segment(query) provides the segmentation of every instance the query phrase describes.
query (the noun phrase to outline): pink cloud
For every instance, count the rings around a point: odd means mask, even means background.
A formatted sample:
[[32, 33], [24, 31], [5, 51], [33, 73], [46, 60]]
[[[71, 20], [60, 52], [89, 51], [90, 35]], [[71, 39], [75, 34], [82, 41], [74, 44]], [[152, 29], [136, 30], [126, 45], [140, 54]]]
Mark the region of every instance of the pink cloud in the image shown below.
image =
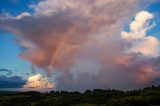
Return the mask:
[[[149, 57], [144, 54], [145, 50], [141, 51], [137, 48], [141, 53], [135, 51], [129, 52], [135, 42], [129, 41], [126, 39], [124, 39], [124, 33], [128, 36], [132, 37], [134, 31], [128, 32], [123, 32], [123, 38], [121, 34], [124, 23], [130, 20], [130, 17], [134, 16], [138, 9], [138, 4], [145, 1], [137, 0], [87, 0], [83, 1], [67, 0], [46, 0], [31, 6], [35, 12], [33, 14], [23, 13], [16, 17], [8, 18], [4, 18], [0, 20], [0, 29], [16, 34], [19, 40], [19, 44], [26, 49], [20, 53], [20, 57], [30, 62], [40, 68], [47, 71], [48, 75], [53, 71], [58, 73], [56, 77], [57, 89], [78, 89], [97, 88], [95, 87], [104, 88], [109, 87], [123, 89], [129, 89], [138, 88], [151, 83], [155, 79], [159, 77], [154, 73], [159, 73], [155, 64], [155, 60], [156, 62], [158, 58], [153, 56]], [[136, 19], [135, 23], [141, 23], [136, 26], [138, 27], [144, 24], [139, 22], [140, 21]], [[150, 39], [149, 42], [142, 42], [142, 44], [150, 43]], [[150, 16], [149, 12], [146, 16]], [[150, 66], [154, 66], [154, 68], [150, 68]], [[152, 47], [148, 50], [153, 50]], [[144, 27], [140, 27], [143, 30]], [[134, 30], [136, 28], [130, 28]], [[141, 36], [145, 37], [145, 34]], [[134, 26], [133, 24], [130, 26]]]

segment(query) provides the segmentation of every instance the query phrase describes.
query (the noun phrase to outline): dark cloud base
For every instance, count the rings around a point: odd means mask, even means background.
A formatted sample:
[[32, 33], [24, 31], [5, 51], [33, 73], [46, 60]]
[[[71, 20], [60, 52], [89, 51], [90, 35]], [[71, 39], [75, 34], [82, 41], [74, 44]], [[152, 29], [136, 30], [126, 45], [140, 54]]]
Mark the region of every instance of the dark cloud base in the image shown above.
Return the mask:
[[24, 83], [14, 82], [0, 81], [0, 88], [22, 88], [25, 83], [24, 81]]
[[17, 76], [8, 77], [6, 76], [0, 76], [0, 88], [21, 88], [25, 85], [26, 81], [25, 79], [24, 81], [21, 77]]

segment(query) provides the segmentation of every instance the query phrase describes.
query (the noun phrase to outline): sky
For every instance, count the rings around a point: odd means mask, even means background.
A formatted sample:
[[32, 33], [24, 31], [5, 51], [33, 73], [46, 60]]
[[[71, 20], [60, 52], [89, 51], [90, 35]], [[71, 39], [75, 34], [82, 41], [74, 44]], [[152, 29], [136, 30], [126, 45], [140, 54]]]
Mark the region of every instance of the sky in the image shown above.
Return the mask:
[[82, 91], [88, 89], [101, 88], [103, 89], [108, 88], [126, 90], [137, 89], [156, 84], [159, 84], [160, 80], [160, 32], [160, 0], [80, 0], [82, 1], [74, 0], [0, 0], [0, 78], [0, 90], [46, 90], [50, 89], [59, 90], [77, 90]]

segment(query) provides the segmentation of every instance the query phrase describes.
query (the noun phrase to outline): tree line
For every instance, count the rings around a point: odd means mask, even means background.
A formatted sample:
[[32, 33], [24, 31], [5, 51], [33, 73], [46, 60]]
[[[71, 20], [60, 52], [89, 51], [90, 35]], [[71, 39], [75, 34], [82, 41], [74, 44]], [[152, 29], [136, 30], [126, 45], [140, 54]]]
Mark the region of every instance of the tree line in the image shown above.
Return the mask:
[[73, 91], [75, 92], [61, 91], [55, 91], [53, 90], [49, 92], [43, 93], [42, 93], [35, 91], [26, 92], [22, 92], [3, 94], [0, 95], [0, 106], [147, 106], [160, 105], [160, 86], [153, 86], [151, 87], [147, 87], [143, 89], [127, 91], [123, 91], [112, 89], [100, 89], [86, 90], [86, 91], [82, 93], [83, 92]]

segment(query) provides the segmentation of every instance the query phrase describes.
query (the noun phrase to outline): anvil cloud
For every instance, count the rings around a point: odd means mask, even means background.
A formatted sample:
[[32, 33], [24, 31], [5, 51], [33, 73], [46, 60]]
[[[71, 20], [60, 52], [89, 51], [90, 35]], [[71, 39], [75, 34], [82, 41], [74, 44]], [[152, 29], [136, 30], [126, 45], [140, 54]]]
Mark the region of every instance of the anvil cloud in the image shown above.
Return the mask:
[[19, 56], [25, 60], [27, 60], [33, 64], [47, 71], [47, 73], [50, 77], [52, 71], [56, 71], [57, 73], [56, 81], [57, 89], [80, 90], [90, 88], [106, 88], [106, 87], [122, 89], [130, 89], [142, 87], [155, 81], [155, 79], [159, 78], [160, 74], [158, 70], [159, 52], [158, 48], [159, 42], [157, 38], [152, 36], [148, 36], [147, 32], [151, 27], [149, 23], [150, 19], [154, 18], [154, 15], [146, 11], [139, 12], [135, 17], [135, 19], [130, 25], [130, 32], [122, 31], [124, 24], [129, 21], [132, 16], [134, 16], [139, 9], [139, 4], [143, 3], [145, 4], [143, 0], [78, 0], [42, 0], [38, 4], [29, 6], [34, 10], [33, 14], [25, 12], [15, 17], [0, 17], [0, 29], [6, 31], [13, 33], [19, 38], [18, 42], [22, 47], [26, 48]]

